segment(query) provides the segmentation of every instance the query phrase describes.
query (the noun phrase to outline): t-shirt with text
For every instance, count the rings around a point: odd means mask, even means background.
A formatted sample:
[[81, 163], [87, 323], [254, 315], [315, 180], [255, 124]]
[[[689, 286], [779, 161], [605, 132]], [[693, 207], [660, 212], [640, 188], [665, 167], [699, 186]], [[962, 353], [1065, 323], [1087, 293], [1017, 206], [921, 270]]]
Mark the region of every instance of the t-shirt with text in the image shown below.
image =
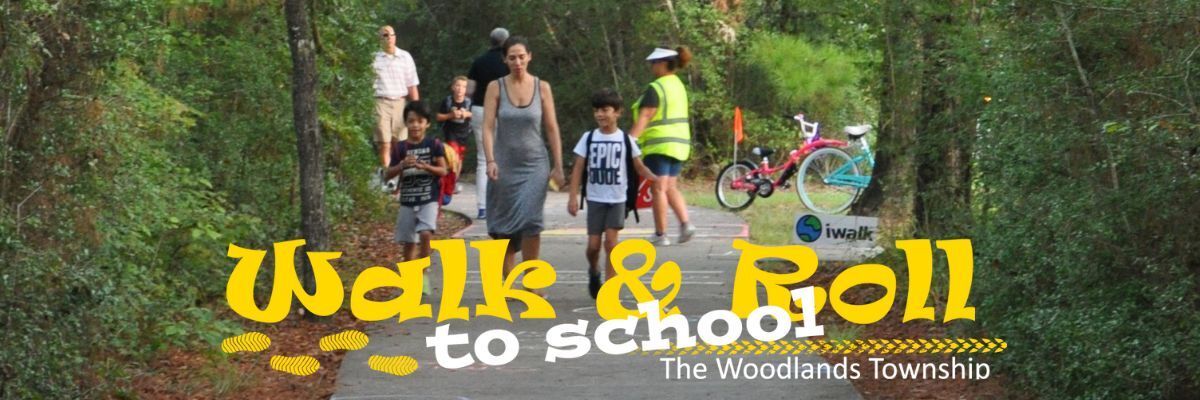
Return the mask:
[[[436, 200], [440, 194], [440, 177], [435, 176], [429, 172], [415, 167], [403, 169], [400, 193], [400, 203], [405, 206], [416, 206], [425, 204]], [[437, 165], [436, 159], [445, 157], [444, 148], [436, 139], [426, 136], [421, 142], [414, 144], [408, 141], [402, 141], [392, 147], [391, 166], [399, 165], [409, 154], [415, 155], [418, 161], [432, 165]]]
[[[582, 157], [586, 157], [585, 177], [587, 186], [587, 200], [604, 203], [625, 203], [627, 186], [626, 175], [625, 132], [619, 129], [612, 133], [604, 133], [597, 129], [584, 134], [574, 149], [574, 153]], [[633, 158], [641, 157], [641, 152], [635, 140], [631, 138], [629, 150]], [[594, 135], [589, 151], [587, 142], [590, 135]]]

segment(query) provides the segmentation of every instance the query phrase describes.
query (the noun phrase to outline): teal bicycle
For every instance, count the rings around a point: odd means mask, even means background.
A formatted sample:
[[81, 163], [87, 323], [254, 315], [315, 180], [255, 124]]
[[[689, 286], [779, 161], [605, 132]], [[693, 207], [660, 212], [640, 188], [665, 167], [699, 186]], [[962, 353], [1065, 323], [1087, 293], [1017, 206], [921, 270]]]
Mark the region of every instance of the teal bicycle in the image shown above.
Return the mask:
[[[804, 205], [814, 212], [828, 214], [841, 213], [857, 201], [870, 182], [870, 171], [874, 166], [875, 161], [865, 135], [872, 128], [868, 125], [848, 126], [844, 128], [849, 141], [821, 138], [818, 122], [807, 122], [803, 114], [785, 117], [798, 123], [804, 136], [801, 148], [790, 151], [787, 163], [772, 168], [769, 159], [775, 150], [762, 147], [751, 148], [751, 154], [762, 157], [758, 166], [748, 160], [740, 160], [723, 167], [716, 182], [716, 194], [718, 201], [723, 207], [733, 210], [741, 210], [749, 206], [756, 197], [770, 197], [778, 187], [787, 188], [790, 184], [789, 180], [795, 175], [797, 193]], [[778, 179], [771, 179], [779, 171], [783, 172]], [[854, 155], [848, 154], [847, 149], [855, 151]]]

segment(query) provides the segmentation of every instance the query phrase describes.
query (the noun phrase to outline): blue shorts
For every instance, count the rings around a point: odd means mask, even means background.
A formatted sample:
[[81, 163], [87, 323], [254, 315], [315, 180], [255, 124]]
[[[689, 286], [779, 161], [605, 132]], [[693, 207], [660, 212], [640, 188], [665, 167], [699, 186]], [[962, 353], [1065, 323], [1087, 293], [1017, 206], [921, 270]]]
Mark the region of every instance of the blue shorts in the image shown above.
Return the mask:
[[665, 155], [657, 154], [653, 154], [644, 156], [643, 162], [650, 171], [657, 176], [677, 177], [680, 173], [682, 168], [682, 161]]

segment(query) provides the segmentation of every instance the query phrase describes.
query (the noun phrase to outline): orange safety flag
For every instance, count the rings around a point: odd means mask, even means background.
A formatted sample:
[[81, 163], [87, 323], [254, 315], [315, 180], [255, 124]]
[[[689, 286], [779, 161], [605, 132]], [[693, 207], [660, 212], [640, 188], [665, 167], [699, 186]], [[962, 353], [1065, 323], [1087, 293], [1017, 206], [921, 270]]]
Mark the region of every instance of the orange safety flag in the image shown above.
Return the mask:
[[735, 143], [740, 143], [744, 139], [743, 128], [742, 113], [739, 107], [735, 107], [734, 116], [733, 126], [733, 130], [735, 137]]

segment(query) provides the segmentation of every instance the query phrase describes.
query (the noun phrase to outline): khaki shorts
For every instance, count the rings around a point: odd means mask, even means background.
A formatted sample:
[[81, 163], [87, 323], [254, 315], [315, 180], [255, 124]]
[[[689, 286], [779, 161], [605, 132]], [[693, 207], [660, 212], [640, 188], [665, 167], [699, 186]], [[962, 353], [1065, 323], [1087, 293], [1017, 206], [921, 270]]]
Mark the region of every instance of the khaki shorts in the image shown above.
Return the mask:
[[402, 141], [407, 139], [407, 130], [404, 119], [403, 111], [406, 105], [405, 99], [403, 98], [393, 100], [384, 98], [376, 98], [377, 126], [375, 133], [374, 140], [379, 143], [386, 143]]

